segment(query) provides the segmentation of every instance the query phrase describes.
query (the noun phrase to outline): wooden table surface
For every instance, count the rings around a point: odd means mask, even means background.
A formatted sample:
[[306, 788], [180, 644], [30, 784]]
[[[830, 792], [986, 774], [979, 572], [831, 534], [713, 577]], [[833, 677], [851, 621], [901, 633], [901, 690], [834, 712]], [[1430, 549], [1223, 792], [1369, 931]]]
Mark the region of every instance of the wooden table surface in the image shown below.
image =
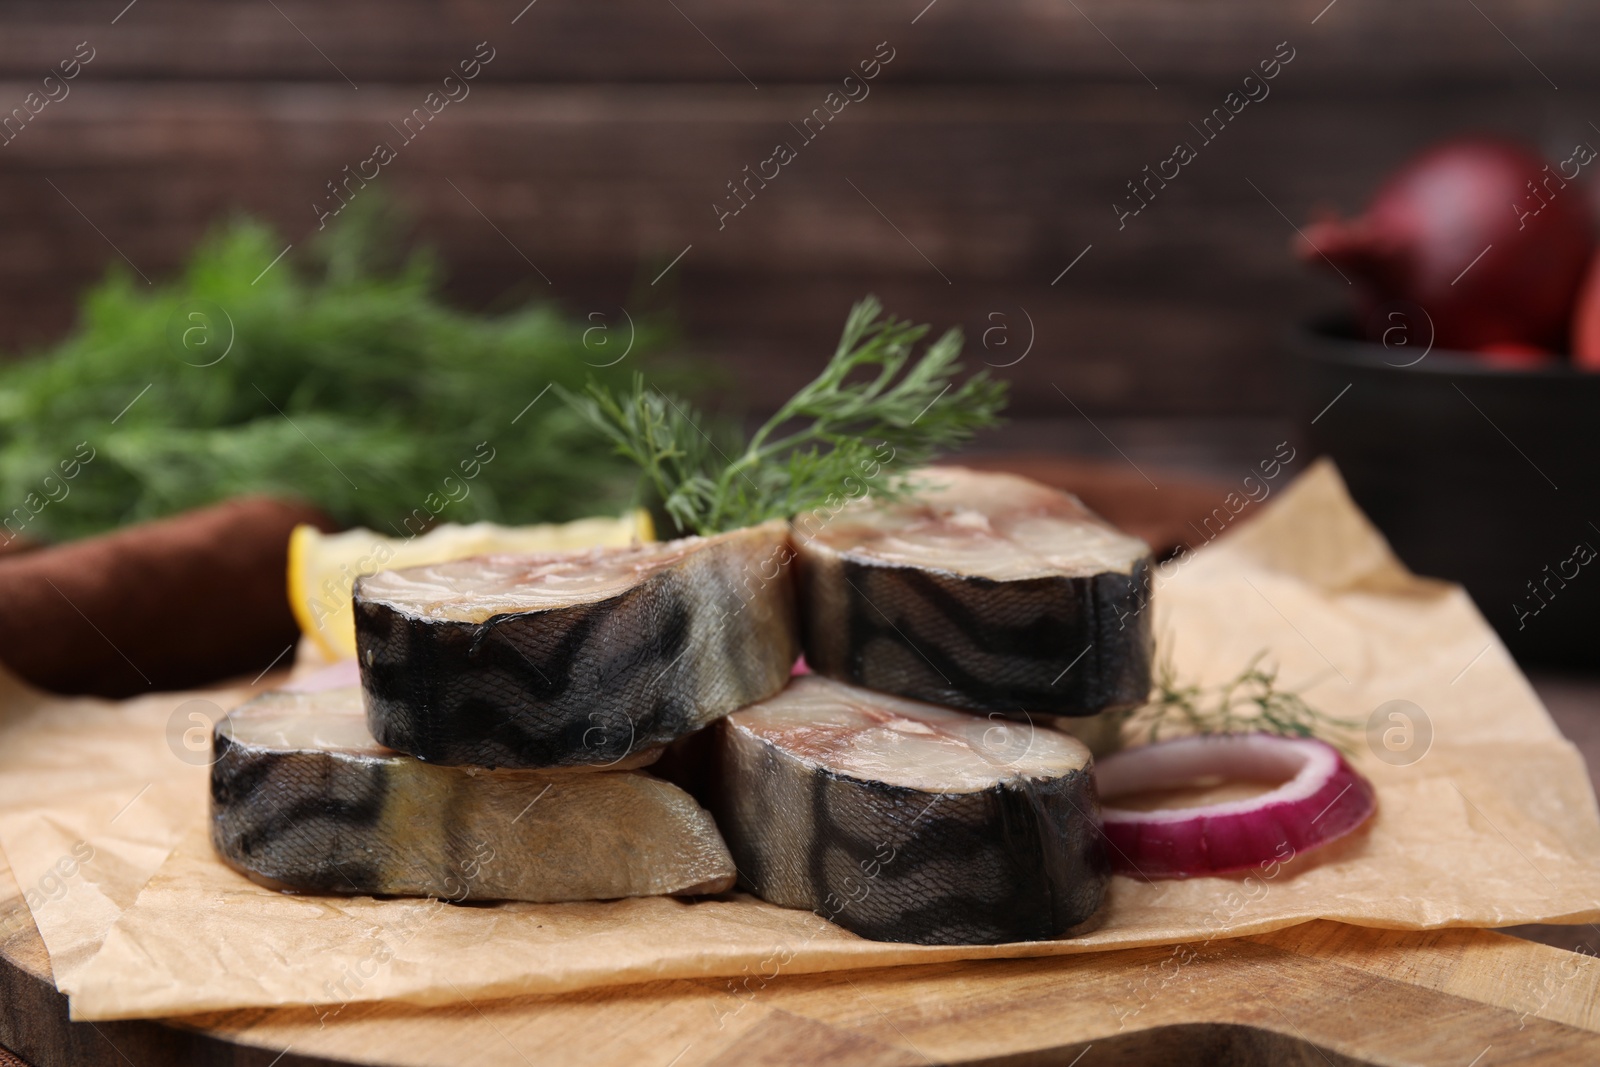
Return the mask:
[[[729, 994], [723, 981], [670, 981], [557, 996], [461, 1003], [436, 1009], [354, 1004], [324, 1022], [309, 1008], [228, 1012], [167, 1022], [67, 1023], [65, 1000], [50, 985], [43, 946], [30, 925], [11, 934], [0, 950], [0, 1038], [38, 1064], [149, 1065], [190, 1062], [235, 1065], [354, 1063], [690, 1067], [717, 1064], [1110, 1064], [1114, 1063], [1429, 1064], [1471, 1065], [1600, 1062], [1600, 960], [1488, 931], [1389, 932], [1318, 922], [1277, 933], [1196, 946], [1192, 956], [1158, 948], [1035, 960], [994, 961], [779, 977], [742, 999]], [[0, 916], [19, 903], [0, 902]]]

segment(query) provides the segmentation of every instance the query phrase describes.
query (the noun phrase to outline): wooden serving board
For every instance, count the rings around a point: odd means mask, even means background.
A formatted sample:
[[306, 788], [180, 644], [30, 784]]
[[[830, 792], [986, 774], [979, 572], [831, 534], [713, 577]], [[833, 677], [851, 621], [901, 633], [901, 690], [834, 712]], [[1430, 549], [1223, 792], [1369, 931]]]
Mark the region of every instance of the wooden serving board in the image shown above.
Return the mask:
[[189, 1062], [257, 1067], [333, 1064], [631, 1067], [787, 1064], [991, 1064], [1081, 1067], [1134, 1063], [1467, 1065], [1600, 1063], [1600, 960], [1487, 931], [1396, 932], [1317, 922], [1271, 934], [1215, 942], [1183, 951], [1155, 948], [1027, 960], [988, 961], [749, 979], [739, 996], [726, 980], [677, 980], [552, 996], [471, 1002], [431, 1010], [384, 1004], [351, 1005], [323, 1020], [313, 1008], [238, 1011], [160, 1021], [70, 1023], [65, 999], [52, 985], [47, 953], [13, 880], [0, 871], [0, 1042], [40, 1066], [146, 1067]]

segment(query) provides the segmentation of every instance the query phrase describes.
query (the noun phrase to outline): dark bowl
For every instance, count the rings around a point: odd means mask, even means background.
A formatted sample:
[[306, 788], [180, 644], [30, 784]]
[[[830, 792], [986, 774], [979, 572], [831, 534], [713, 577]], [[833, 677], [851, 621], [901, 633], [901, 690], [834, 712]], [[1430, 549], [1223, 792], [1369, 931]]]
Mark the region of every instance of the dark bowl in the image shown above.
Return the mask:
[[1502, 370], [1468, 354], [1425, 349], [1396, 333], [1392, 346], [1361, 340], [1348, 320], [1330, 318], [1312, 323], [1293, 334], [1300, 425], [1310, 451], [1335, 459], [1355, 499], [1413, 571], [1462, 583], [1513, 653], [1523, 661], [1600, 667], [1600, 432], [1600, 376], [1560, 365], [1534, 370]]

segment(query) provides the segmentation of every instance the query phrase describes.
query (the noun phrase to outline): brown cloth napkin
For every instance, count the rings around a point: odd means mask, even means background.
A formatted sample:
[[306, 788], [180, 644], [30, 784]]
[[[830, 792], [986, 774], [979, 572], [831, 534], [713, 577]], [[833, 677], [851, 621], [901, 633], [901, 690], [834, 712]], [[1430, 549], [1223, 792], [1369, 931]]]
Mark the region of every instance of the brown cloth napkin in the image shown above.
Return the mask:
[[326, 515], [306, 505], [267, 498], [244, 498], [74, 542], [0, 557], [0, 660], [28, 682], [56, 692], [114, 697], [188, 688], [223, 678], [259, 673], [295, 641], [298, 631], [287, 602], [285, 578], [289, 532], [299, 522], [333, 528]]

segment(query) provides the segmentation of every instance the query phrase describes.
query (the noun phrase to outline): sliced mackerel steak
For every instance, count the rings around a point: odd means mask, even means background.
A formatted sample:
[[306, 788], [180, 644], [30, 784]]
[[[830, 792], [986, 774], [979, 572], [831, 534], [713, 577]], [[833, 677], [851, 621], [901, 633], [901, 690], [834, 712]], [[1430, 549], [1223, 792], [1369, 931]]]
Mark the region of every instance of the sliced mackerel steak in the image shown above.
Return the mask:
[[358, 656], [371, 733], [385, 746], [437, 763], [520, 768], [611, 764], [635, 752], [672, 740], [782, 688], [799, 651], [787, 524], [774, 522], [709, 537], [692, 537], [660, 544], [541, 555], [490, 556], [381, 572], [358, 580], [354, 594]]
[[1078, 740], [1041, 727], [975, 716], [868, 691], [812, 675], [796, 679], [780, 695], [734, 714], [715, 727], [713, 762], [704, 796], [729, 844], [744, 886], [772, 904], [809, 909], [869, 939], [929, 944], [970, 944], [1060, 938], [1091, 919], [1103, 900], [1110, 872], [1097, 825], [1097, 805], [1089, 752]]
[[806, 660], [817, 673], [882, 691], [967, 709], [1082, 716], [1144, 702], [1150, 687], [1152, 628], [1148, 604], [1149, 550], [1143, 541], [1119, 532], [1068, 494], [1018, 476], [935, 466], [915, 473], [920, 492], [904, 502], [880, 504], [868, 498], [851, 503], [828, 521], [804, 515], [794, 521]]
[[211, 841], [222, 859], [254, 880], [279, 889], [356, 894], [432, 896], [453, 899], [553, 902], [722, 891], [732, 886], [736, 871], [711, 816], [680, 788], [636, 770], [493, 771], [435, 766], [380, 748], [366, 729], [359, 689], [352, 687], [312, 693], [268, 692], [222, 718], [215, 728], [211, 815]]

